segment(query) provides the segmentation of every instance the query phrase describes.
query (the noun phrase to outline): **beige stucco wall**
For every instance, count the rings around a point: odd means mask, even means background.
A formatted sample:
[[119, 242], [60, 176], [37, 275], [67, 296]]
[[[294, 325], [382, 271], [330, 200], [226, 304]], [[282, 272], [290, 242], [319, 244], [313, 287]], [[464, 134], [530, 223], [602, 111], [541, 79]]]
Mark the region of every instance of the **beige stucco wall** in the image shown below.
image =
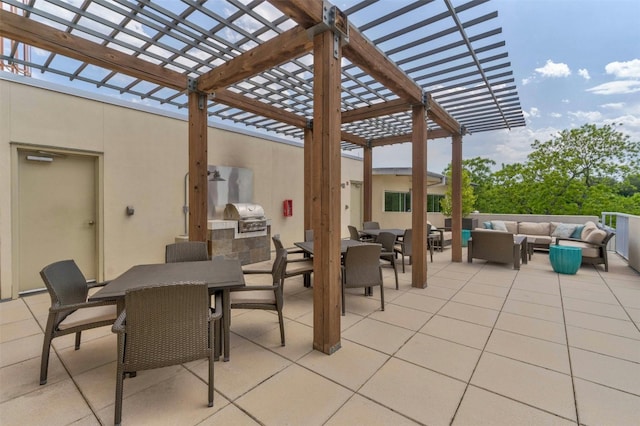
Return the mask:
[[[392, 175], [382, 174], [380, 175], [374, 175], [372, 179], [372, 220], [379, 222], [382, 228], [393, 228], [406, 229], [412, 227], [412, 219], [411, 212], [384, 212], [384, 191], [409, 192], [412, 188], [412, 177], [409, 175]], [[427, 219], [436, 226], [440, 227], [444, 226], [444, 218], [442, 214], [438, 213], [428, 213]], [[446, 189], [445, 185], [436, 184], [427, 187], [427, 194], [444, 194]]]
[[[184, 232], [184, 217], [182, 211], [184, 192], [184, 176], [188, 169], [188, 125], [185, 117], [172, 118], [162, 114], [143, 111], [101, 100], [96, 100], [6, 80], [0, 80], [0, 211], [0, 298], [16, 297], [18, 289], [13, 286], [16, 259], [13, 245], [16, 241], [12, 213], [17, 186], [15, 166], [18, 146], [31, 146], [83, 152], [100, 157], [98, 186], [99, 210], [99, 279], [111, 279], [135, 264], [163, 262], [165, 245]], [[273, 234], [279, 233], [286, 246], [303, 239], [303, 147], [299, 144], [278, 142], [239, 132], [209, 127], [208, 164], [249, 168], [254, 173], [254, 202], [262, 205], [271, 221]], [[362, 161], [343, 156], [341, 181], [362, 180]], [[293, 217], [282, 217], [283, 199], [293, 199]], [[342, 235], [348, 236], [349, 211], [342, 208]], [[347, 188], [341, 190], [343, 205], [348, 204], [350, 196]], [[135, 215], [127, 216], [124, 209], [129, 205], [135, 206]]]

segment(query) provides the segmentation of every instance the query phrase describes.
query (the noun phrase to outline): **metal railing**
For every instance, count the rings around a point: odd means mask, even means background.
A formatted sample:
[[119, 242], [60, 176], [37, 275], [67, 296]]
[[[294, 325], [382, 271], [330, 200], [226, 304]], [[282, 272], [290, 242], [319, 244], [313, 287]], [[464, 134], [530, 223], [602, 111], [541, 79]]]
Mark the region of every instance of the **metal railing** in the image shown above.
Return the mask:
[[634, 216], [628, 214], [616, 212], [602, 212], [602, 216], [601, 223], [605, 226], [609, 227], [615, 230], [616, 234], [612, 242], [615, 247], [615, 252], [622, 256], [625, 260], [629, 261], [629, 242], [630, 244], [629, 219]]

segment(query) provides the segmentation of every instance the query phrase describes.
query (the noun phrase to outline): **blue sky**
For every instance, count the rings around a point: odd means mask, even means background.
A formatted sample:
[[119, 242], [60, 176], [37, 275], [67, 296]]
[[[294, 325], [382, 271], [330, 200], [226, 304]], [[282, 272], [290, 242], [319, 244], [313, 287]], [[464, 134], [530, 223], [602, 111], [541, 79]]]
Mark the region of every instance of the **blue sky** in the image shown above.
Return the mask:
[[[535, 139], [546, 141], [559, 131], [579, 127], [585, 124], [624, 123], [618, 129], [640, 143], [640, 0], [493, 0], [489, 6], [499, 12], [499, 24], [502, 28], [523, 111], [527, 122], [526, 127], [511, 130], [486, 132], [463, 137], [463, 158], [471, 158], [479, 156], [493, 159], [498, 165], [525, 161]], [[411, 144], [374, 149], [373, 167], [411, 166]], [[451, 160], [451, 139], [440, 139], [428, 142], [428, 170], [440, 173]]]

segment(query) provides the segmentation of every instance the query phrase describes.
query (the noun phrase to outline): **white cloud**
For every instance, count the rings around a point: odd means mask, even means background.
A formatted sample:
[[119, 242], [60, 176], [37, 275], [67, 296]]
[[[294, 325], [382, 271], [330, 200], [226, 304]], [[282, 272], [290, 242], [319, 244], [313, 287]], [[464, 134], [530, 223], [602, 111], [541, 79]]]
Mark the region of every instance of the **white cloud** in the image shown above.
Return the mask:
[[578, 72], [578, 74], [586, 80], [590, 80], [590, 75], [587, 69], [579, 69]]
[[605, 104], [602, 104], [601, 106], [602, 108], [611, 109], [622, 109], [625, 105], [625, 103], [609, 103]]
[[568, 99], [562, 99], [561, 102], [567, 104], [571, 103], [570, 102], [570, 100]]
[[533, 81], [535, 79], [532, 77], [528, 78], [523, 78], [522, 81], [522, 86], [527, 85]]
[[608, 64], [604, 67], [607, 74], [612, 74], [618, 78], [640, 78], [640, 59], [635, 59], [625, 62], [620, 62], [616, 61]]
[[554, 112], [549, 114], [552, 118], [561, 118], [563, 115], [559, 113]]
[[567, 64], [561, 63], [555, 63], [551, 60], [547, 60], [546, 64], [542, 67], [534, 69], [536, 72], [544, 77], [558, 78], [561, 77], [567, 77], [571, 75], [571, 71]]
[[601, 112], [597, 111], [577, 111], [573, 112], [569, 111], [567, 115], [574, 117], [578, 120], [585, 122], [593, 123], [602, 120], [603, 117]]
[[602, 84], [592, 88], [587, 89], [588, 92], [590, 92], [601, 95], [628, 94], [633, 93], [640, 92], [640, 80], [637, 81], [633, 80], [623, 80], [619, 81], [615, 81]]

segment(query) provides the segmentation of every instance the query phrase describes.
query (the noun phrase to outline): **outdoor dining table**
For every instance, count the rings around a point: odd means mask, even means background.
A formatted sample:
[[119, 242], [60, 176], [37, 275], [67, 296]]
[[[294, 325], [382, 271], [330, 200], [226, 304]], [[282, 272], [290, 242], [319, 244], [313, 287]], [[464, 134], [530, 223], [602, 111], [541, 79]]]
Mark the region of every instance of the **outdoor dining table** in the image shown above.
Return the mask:
[[365, 235], [377, 237], [380, 233], [384, 232], [388, 232], [393, 234], [397, 237], [395, 238], [397, 239], [404, 236], [405, 231], [404, 229], [391, 228], [387, 229], [364, 229], [357, 231]]
[[229, 293], [232, 289], [246, 286], [240, 260], [217, 257], [209, 261], [185, 262], [138, 265], [134, 266], [115, 279], [111, 281], [88, 299], [92, 301], [103, 300], [116, 300], [118, 316], [125, 307], [125, 294], [127, 290], [156, 285], [186, 282], [201, 282], [206, 283], [211, 294], [222, 290], [223, 329], [224, 362], [229, 360], [230, 299]]

